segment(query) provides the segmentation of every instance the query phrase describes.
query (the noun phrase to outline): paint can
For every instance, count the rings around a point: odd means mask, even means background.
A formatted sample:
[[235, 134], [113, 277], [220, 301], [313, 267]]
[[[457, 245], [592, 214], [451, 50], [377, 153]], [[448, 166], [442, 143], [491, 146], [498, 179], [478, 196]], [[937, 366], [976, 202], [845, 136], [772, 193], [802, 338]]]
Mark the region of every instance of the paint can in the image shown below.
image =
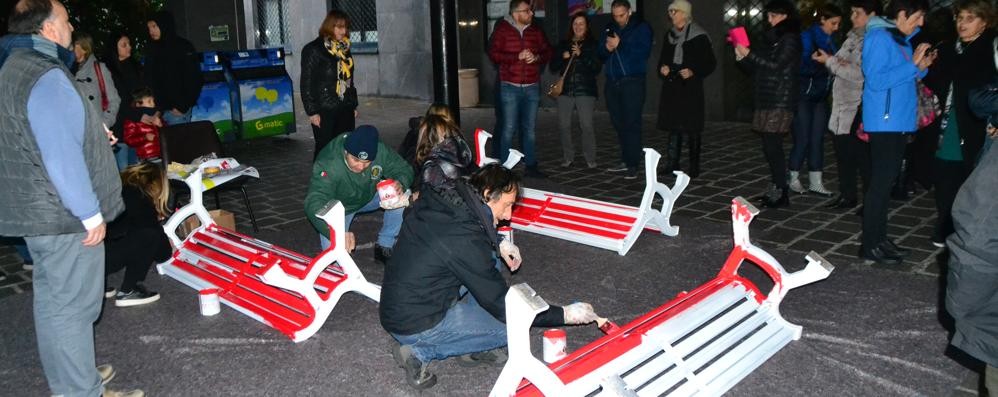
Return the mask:
[[567, 336], [565, 331], [561, 329], [549, 329], [543, 332], [543, 360], [548, 363], [552, 363], [566, 357], [567, 340]]
[[382, 207], [386, 206], [390, 207], [395, 205], [399, 199], [399, 193], [395, 187], [395, 180], [391, 179], [385, 179], [377, 184], [377, 189]]
[[220, 311], [219, 290], [216, 288], [208, 288], [200, 290], [199, 295], [200, 308], [202, 316], [212, 316], [218, 314]]
[[503, 236], [502, 240], [508, 241], [513, 244], [513, 231], [512, 227], [508, 226], [502, 226], [497, 229], [500, 236]]

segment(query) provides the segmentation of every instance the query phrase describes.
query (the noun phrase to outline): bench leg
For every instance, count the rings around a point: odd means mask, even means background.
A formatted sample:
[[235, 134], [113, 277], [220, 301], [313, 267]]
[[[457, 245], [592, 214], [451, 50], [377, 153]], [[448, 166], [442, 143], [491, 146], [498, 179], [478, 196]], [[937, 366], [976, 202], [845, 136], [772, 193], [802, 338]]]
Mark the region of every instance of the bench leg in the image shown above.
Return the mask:
[[503, 397], [515, 394], [517, 387], [522, 379], [526, 378], [547, 396], [557, 396], [564, 386], [560, 379], [543, 363], [530, 352], [530, 327], [537, 314], [548, 309], [549, 305], [526, 284], [518, 284], [511, 287], [505, 298], [506, 306], [506, 317], [509, 357], [490, 394], [494, 397]]

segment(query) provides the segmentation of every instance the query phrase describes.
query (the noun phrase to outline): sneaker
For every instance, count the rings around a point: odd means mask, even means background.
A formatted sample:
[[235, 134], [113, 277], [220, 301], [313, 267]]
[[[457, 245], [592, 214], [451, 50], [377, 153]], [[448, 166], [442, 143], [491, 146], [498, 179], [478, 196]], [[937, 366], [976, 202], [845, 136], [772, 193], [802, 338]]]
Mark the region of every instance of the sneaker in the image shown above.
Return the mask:
[[428, 371], [427, 364], [423, 363], [414, 355], [410, 346], [406, 345], [395, 345], [393, 352], [393, 357], [398, 365], [406, 371], [406, 382], [412, 387], [419, 390], [427, 389], [434, 386], [437, 381], [436, 376]]
[[617, 173], [618, 172], [624, 172], [628, 171], [628, 169], [627, 165], [622, 162], [617, 165], [612, 166], [606, 169], [608, 170], [605, 171]]
[[33, 262], [27, 262], [22, 265], [22, 269], [24, 270], [31, 271], [33, 270]]
[[120, 391], [105, 389], [101, 397], [144, 397], [144, 393], [142, 390]]
[[458, 357], [458, 364], [464, 367], [475, 367], [479, 366], [502, 367], [508, 359], [508, 351], [505, 347], [494, 349], [489, 351], [479, 352], [462, 355]]
[[800, 194], [805, 194], [808, 190], [804, 188], [804, 187], [799, 179], [790, 179], [788, 182], [789, 189], [794, 192]]
[[105, 364], [106, 365], [101, 365], [96, 368], [98, 373], [101, 378], [101, 386], [105, 385], [113, 379], [116, 374], [116, 372], [112, 366]]
[[573, 163], [573, 161], [571, 160], [563, 160], [560, 165], [561, 167], [566, 168], [570, 167]]
[[141, 305], [151, 303], [157, 301], [160, 297], [158, 293], [152, 291], [148, 291], [145, 287], [140, 284], [137, 284], [132, 291], [118, 291], [115, 297], [115, 306], [120, 307], [125, 307]]
[[107, 298], [113, 298], [115, 297], [117, 292], [116, 288], [112, 287], [106, 287], [104, 293], [104, 297]]
[[535, 167], [527, 167], [525, 171], [524, 176], [532, 178], [543, 179], [547, 177], [547, 175], [540, 171], [538, 167], [534, 166]]
[[629, 168], [625, 173], [622, 179], [629, 180], [637, 179], [638, 176], [637, 169], [633, 168]]
[[940, 238], [935, 236], [934, 235], [931, 239], [931, 241], [932, 245], [937, 248], [945, 248], [946, 246], [945, 239]]
[[375, 261], [382, 264], [386, 264], [388, 259], [392, 258], [393, 249], [391, 248], [381, 246], [376, 243], [374, 250], [374, 257]]

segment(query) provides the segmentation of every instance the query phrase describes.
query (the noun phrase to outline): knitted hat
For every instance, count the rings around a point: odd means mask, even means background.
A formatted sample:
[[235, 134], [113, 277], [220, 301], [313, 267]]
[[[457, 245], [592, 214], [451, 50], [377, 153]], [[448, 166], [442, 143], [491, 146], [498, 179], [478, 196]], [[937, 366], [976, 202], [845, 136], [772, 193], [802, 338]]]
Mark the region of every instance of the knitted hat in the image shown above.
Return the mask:
[[375, 127], [368, 125], [361, 125], [347, 135], [344, 144], [344, 149], [349, 153], [361, 160], [366, 160], [373, 161], [376, 157], [378, 149], [379, 138], [378, 131]]
[[692, 6], [690, 2], [686, 0], [675, 0], [669, 5], [668, 10], [676, 10], [681, 11], [685, 13], [689, 19], [692, 19]]

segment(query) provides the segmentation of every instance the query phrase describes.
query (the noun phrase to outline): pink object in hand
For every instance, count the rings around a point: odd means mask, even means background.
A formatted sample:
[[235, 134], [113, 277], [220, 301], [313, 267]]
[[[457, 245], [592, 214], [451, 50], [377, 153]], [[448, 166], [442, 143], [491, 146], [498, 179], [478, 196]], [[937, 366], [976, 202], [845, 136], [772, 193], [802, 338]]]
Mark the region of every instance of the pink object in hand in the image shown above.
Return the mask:
[[729, 30], [727, 38], [728, 42], [736, 46], [740, 45], [746, 47], [750, 47], [749, 39], [746, 31], [744, 27], [740, 26]]

